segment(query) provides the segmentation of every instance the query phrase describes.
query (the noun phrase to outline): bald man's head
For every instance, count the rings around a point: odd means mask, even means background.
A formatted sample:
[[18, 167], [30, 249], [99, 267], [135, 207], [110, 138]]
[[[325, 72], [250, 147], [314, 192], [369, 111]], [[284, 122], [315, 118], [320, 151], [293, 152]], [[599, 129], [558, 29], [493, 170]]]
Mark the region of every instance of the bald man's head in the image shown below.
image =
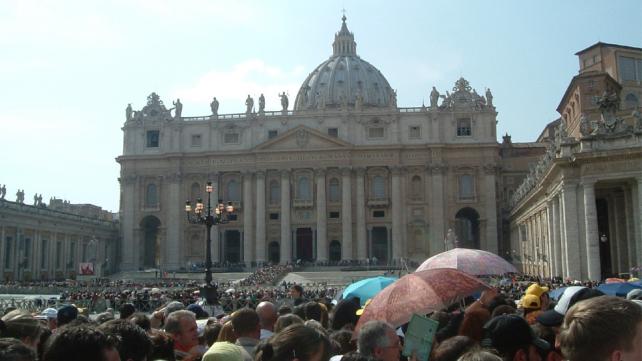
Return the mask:
[[264, 301], [257, 304], [256, 311], [259, 317], [260, 323], [261, 328], [272, 331], [275, 323], [278, 317], [277, 312], [276, 306], [270, 302]]

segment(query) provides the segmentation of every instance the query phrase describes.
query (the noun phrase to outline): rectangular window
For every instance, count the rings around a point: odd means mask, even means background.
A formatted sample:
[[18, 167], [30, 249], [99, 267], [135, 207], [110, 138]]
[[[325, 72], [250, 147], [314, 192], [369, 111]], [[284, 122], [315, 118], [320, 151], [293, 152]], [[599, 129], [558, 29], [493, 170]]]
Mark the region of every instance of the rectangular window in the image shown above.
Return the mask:
[[269, 215], [269, 219], [272, 220], [278, 220], [279, 218], [279, 213], [270, 213]]
[[195, 134], [191, 136], [191, 146], [194, 147], [201, 147], [202, 145], [202, 138], [201, 134]]
[[6, 237], [5, 241], [4, 268], [6, 269], [11, 268], [12, 251], [13, 238], [11, 237]]
[[146, 136], [147, 141], [146, 146], [149, 148], [155, 148], [159, 147], [159, 131], [157, 130], [151, 130], [147, 131], [147, 138]]
[[277, 137], [278, 135], [278, 130], [268, 130], [268, 139], [272, 139]]
[[337, 211], [332, 211], [334, 212], [329, 212], [329, 218], [334, 219], [338, 219], [340, 217], [340, 213]]
[[327, 132], [329, 136], [336, 137], [334, 138], [338, 137], [338, 128], [328, 128]]
[[463, 118], [465, 119], [458, 119], [457, 122], [457, 136], [471, 136], [472, 134], [471, 124], [471, 120], [467, 118]]
[[410, 126], [409, 129], [409, 138], [412, 139], [417, 139], [421, 138], [421, 127], [419, 126]]
[[240, 139], [239, 133], [226, 133], [224, 136], [224, 143], [229, 144], [238, 144], [239, 142], [239, 137]]
[[56, 244], [55, 266], [57, 270], [61, 268], [62, 258], [62, 242], [58, 241]]
[[636, 77], [636, 62], [634, 58], [621, 56], [619, 57], [619, 61], [620, 75], [622, 80], [627, 81], [633, 81], [637, 80]]
[[474, 179], [472, 175], [460, 175], [458, 184], [459, 188], [459, 200], [470, 200], [474, 199]]
[[46, 269], [47, 267], [47, 259], [48, 251], [47, 247], [48, 245], [48, 240], [44, 239], [40, 242], [42, 242], [41, 252], [40, 267], [42, 269]]
[[385, 216], [385, 211], [381, 210], [375, 210], [377, 211], [373, 211], [373, 218], [384, 218]]
[[638, 81], [642, 81], [642, 59], [638, 59], [636, 63], [637, 64], [636, 69], [637, 67], [637, 79]]
[[384, 138], [385, 132], [384, 128], [380, 127], [371, 127], [373, 128], [368, 128], [368, 138], [375, 139], [379, 139]]

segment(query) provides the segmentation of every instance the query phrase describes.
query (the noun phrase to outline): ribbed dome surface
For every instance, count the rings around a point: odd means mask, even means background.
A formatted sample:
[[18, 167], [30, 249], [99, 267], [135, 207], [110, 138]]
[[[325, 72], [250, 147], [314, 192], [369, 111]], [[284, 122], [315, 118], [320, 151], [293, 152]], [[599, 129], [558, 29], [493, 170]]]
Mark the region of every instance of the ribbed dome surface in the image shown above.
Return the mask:
[[361, 107], [384, 107], [396, 105], [395, 95], [387, 80], [379, 70], [356, 54], [356, 45], [353, 34], [347, 28], [344, 15], [341, 29], [335, 36], [335, 40], [333, 44], [333, 55], [327, 60], [322, 63], [306, 78], [298, 92], [295, 103], [294, 110], [338, 108], [349, 105], [354, 106], [358, 98], [361, 98]]

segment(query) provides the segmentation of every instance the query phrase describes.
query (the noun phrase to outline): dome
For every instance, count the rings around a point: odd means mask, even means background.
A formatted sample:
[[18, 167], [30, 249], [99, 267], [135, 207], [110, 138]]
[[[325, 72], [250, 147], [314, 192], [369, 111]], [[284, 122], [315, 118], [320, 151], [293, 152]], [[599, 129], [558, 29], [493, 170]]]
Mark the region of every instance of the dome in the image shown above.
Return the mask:
[[343, 16], [343, 21], [341, 29], [335, 36], [333, 47], [333, 55], [314, 69], [303, 83], [299, 90], [295, 101], [294, 110], [323, 109], [327, 108], [334, 109], [344, 106], [383, 107], [396, 106], [396, 95], [383, 75], [377, 68], [359, 57], [356, 53], [356, 43], [353, 35], [348, 29], [345, 21], [347, 17]]

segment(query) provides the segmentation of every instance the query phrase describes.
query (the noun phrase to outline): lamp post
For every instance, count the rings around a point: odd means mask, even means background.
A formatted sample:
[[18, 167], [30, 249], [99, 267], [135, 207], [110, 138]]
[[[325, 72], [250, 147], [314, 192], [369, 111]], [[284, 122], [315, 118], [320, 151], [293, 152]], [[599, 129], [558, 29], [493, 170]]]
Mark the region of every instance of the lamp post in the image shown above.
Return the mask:
[[211, 248], [211, 229], [214, 225], [223, 224], [228, 222], [228, 216], [234, 212], [234, 208], [231, 202], [227, 202], [227, 206], [221, 199], [212, 208], [211, 201], [211, 194], [213, 190], [212, 182], [207, 182], [206, 190], [207, 194], [207, 206], [206, 210], [203, 201], [199, 198], [194, 209], [194, 213], [192, 215], [192, 207], [189, 199], [185, 204], [185, 210], [188, 222], [192, 224], [204, 224], [207, 230], [206, 251], [206, 265], [205, 284], [201, 290], [201, 296], [210, 304], [216, 303], [217, 297], [217, 286], [212, 284], [212, 271]]

